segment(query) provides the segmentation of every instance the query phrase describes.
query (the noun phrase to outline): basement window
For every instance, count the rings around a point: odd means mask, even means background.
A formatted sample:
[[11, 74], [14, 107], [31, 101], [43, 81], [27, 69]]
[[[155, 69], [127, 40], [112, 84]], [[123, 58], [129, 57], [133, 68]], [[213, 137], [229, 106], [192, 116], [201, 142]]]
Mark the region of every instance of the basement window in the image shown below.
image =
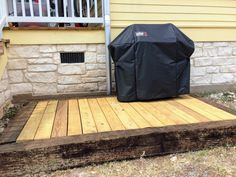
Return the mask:
[[60, 53], [61, 63], [84, 63], [84, 52], [76, 52], [70, 53], [72, 52], [68, 53], [68, 52], [66, 53]]

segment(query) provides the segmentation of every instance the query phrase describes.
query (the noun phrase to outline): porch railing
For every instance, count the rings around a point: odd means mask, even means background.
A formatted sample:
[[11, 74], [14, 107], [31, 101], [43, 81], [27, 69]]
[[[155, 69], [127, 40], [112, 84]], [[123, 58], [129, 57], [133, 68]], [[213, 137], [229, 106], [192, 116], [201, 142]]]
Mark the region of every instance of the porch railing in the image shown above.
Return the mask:
[[2, 9], [2, 5], [2, 4], [6, 4], [3, 9], [7, 7], [4, 11], [7, 22], [20, 23], [51, 23], [51, 25], [54, 23], [78, 23], [83, 24], [81, 23], [94, 24], [103, 24], [103, 5], [102, 0], [1, 0], [0, 5]]
[[7, 5], [5, 0], [1, 2], [0, 5], [0, 41], [2, 38], [2, 30], [5, 25], [6, 25], [7, 13]]

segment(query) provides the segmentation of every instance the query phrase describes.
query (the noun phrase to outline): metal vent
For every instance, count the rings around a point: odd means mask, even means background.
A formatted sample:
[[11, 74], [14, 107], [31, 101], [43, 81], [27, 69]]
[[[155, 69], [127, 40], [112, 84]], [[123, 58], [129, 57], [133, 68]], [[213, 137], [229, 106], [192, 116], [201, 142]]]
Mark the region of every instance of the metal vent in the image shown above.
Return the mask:
[[84, 52], [75, 52], [71, 53], [60, 53], [61, 63], [83, 63], [84, 61]]

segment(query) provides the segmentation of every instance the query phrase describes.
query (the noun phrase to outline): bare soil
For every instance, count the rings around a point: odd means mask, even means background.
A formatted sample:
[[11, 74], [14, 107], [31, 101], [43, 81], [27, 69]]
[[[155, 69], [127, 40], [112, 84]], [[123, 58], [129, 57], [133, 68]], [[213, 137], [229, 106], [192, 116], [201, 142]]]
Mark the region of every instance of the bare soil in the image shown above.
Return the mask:
[[220, 147], [213, 149], [171, 155], [152, 158], [141, 158], [137, 160], [124, 161], [107, 163], [99, 165], [95, 165], [89, 166], [83, 168], [79, 168], [71, 169], [63, 171], [57, 171], [53, 173], [49, 174], [40, 174], [36, 176], [55, 177], [236, 177], [236, 147]]

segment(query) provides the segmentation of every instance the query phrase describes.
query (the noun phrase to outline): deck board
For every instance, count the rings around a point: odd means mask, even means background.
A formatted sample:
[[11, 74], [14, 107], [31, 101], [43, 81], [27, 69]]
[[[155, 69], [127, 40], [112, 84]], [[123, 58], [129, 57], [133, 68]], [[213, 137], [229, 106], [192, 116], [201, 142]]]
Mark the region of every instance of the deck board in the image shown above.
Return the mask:
[[23, 129], [19, 134], [17, 140], [18, 142], [28, 140], [47, 139], [57, 137], [88, 134], [102, 132], [109, 132], [123, 130], [139, 129], [156, 127], [175, 126], [193, 124], [200, 124], [206, 122], [211, 122], [229, 120], [236, 120], [236, 116], [230, 113], [190, 96], [182, 96], [178, 98], [164, 100], [143, 102], [133, 102], [127, 103], [118, 101], [115, 96], [99, 97], [75, 99], [39, 101], [33, 111], [28, 115], [29, 117]]
[[66, 100], [62, 100], [64, 101], [59, 101], [58, 103], [57, 110], [54, 121], [53, 127], [52, 134], [51, 136], [54, 137], [58, 137], [67, 136], [67, 121], [68, 105], [68, 101]]
[[42, 118], [48, 103], [48, 101], [43, 101], [38, 103], [30, 117], [27, 122], [20, 134], [18, 138], [17, 137], [17, 141], [29, 140], [33, 140], [37, 130]]
[[124, 130], [125, 128], [120, 120], [113, 110], [112, 108], [105, 98], [97, 98], [97, 100], [101, 109], [106, 117], [107, 120], [110, 126], [113, 131], [120, 130]]
[[83, 133], [82, 130], [82, 126], [80, 112], [79, 108], [78, 101], [77, 99], [71, 99], [69, 100], [68, 113], [68, 136], [77, 135], [79, 135]]
[[106, 118], [103, 113], [96, 99], [94, 98], [92, 99], [88, 99], [88, 102], [93, 115], [94, 119], [98, 132], [102, 132], [111, 131], [110, 125], [109, 124], [106, 119]]
[[97, 128], [95, 122], [93, 118], [93, 115], [90, 109], [89, 104], [87, 99], [79, 99], [80, 110], [81, 116], [82, 126], [83, 132], [84, 134], [89, 133], [95, 133], [97, 132]]
[[57, 106], [58, 101], [56, 100], [52, 100], [50, 101], [49, 101], [47, 106], [40, 123], [34, 138], [35, 140], [42, 139], [47, 139], [51, 137], [51, 136], [53, 125], [54, 120]]
[[111, 97], [108, 97], [106, 98], [108, 102], [111, 106], [126, 129], [135, 129], [139, 128], [138, 126], [132, 119], [124, 110], [121, 106], [118, 101]]

